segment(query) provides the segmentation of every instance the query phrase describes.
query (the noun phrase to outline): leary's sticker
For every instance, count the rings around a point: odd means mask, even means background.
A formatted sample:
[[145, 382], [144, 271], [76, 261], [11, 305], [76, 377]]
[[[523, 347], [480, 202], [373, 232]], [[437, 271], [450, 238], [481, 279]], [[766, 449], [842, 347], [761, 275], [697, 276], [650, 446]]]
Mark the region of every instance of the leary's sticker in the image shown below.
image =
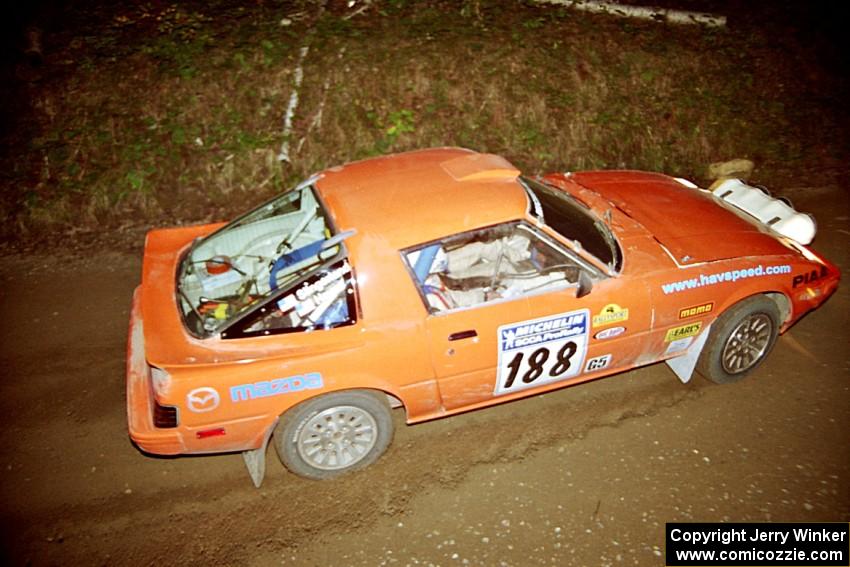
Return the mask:
[[714, 306], [714, 302], [709, 302], [698, 305], [680, 309], [678, 315], [679, 320], [706, 314], [712, 312]]
[[618, 327], [614, 327], [597, 332], [594, 336], [595, 340], [596, 339], [602, 340], [615, 337], [622, 334], [626, 331], [626, 327], [618, 326]]
[[319, 389], [323, 387], [322, 375], [319, 373], [309, 373], [302, 376], [300, 375], [253, 383], [234, 386], [230, 388], [230, 394], [232, 402], [237, 402], [291, 393], [307, 389]]
[[594, 327], [599, 327], [603, 326], [628, 320], [629, 312], [628, 308], [622, 308], [616, 304], [609, 304], [601, 309], [600, 313], [594, 316], [592, 321]]
[[499, 350], [497, 379], [494, 395], [500, 395], [573, 377], [581, 371], [587, 348], [590, 314], [588, 308], [548, 317], [504, 325], [498, 329]]
[[585, 366], [584, 372], [591, 372], [599, 370], [606, 368], [609, 364], [612, 358], [612, 354], [606, 354], [606, 355], [595, 357], [588, 360]]
[[696, 322], [690, 324], [677, 327], [668, 330], [665, 337], [665, 342], [671, 342], [675, 340], [694, 336], [698, 334], [702, 326], [702, 322]]
[[202, 413], [211, 411], [217, 408], [220, 402], [220, 397], [218, 393], [214, 388], [208, 387], [199, 387], [187, 393], [187, 406], [190, 411], [197, 413]]

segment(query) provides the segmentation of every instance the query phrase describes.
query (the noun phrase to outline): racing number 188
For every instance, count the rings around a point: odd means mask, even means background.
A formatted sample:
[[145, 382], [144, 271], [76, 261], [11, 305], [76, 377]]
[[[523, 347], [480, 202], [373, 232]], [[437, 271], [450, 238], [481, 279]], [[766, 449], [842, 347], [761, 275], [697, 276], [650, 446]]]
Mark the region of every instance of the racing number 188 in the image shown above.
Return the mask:
[[[523, 375], [521, 379], [524, 384], [530, 384], [539, 378], [544, 370], [543, 366], [551, 355], [548, 348], [544, 346], [532, 352], [528, 359], [529, 368]], [[557, 354], [556, 364], [549, 370], [548, 375], [553, 378], [564, 374], [571, 367], [571, 359], [577, 350], [577, 343], [570, 341], [564, 344]], [[503, 386], [505, 390], [512, 387], [521, 367], [524, 354], [520, 350], [506, 366], [511, 370]]]

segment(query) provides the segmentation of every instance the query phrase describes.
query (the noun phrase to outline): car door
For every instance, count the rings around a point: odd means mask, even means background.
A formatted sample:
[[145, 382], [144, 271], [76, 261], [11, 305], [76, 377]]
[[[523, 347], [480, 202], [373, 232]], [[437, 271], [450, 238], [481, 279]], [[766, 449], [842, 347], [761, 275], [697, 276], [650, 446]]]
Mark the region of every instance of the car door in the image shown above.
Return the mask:
[[429, 352], [444, 408], [455, 409], [490, 399], [493, 394], [499, 348], [498, 328], [506, 322], [527, 319], [527, 303], [524, 294], [508, 294], [499, 288], [500, 274], [521, 253], [520, 248], [527, 247], [527, 242], [515, 235], [517, 223], [509, 223], [455, 235], [403, 251], [403, 255], [429, 313], [424, 322]]
[[511, 300], [484, 304], [453, 312], [431, 315], [426, 321], [428, 345], [443, 404], [446, 409], [453, 409], [488, 400], [494, 395], [494, 383], [500, 350], [498, 329], [506, 321], [527, 319], [527, 301], [522, 297]]
[[[558, 290], [529, 297], [529, 312], [532, 318], [551, 317], [553, 313], [560, 317], [581, 317], [581, 323], [575, 322], [581, 329], [568, 342], [575, 346], [559, 346], [564, 342], [548, 344], [548, 348], [562, 364], [571, 364], [570, 371], [561, 373], [560, 379], [579, 379], [596, 374], [605, 374], [629, 368], [640, 362], [650, 335], [653, 314], [646, 285], [641, 279], [633, 280], [623, 277], [604, 277], [599, 275], [594, 279], [588, 294], [579, 297], [569, 290]], [[526, 349], [527, 356], [532, 359], [535, 355], [535, 350]], [[538, 359], [545, 355], [537, 354]]]
[[563, 269], [568, 277], [559, 285], [527, 286], [528, 320], [515, 321], [499, 330], [505, 341], [500, 345], [499, 380], [496, 390], [497, 395], [608, 373], [633, 366], [640, 359], [649, 336], [653, 315], [647, 286], [642, 280], [623, 276], [611, 277], [603, 273], [587, 260], [549, 235], [530, 227], [536, 239], [537, 268], [542, 275]]
[[[634, 308], [622, 307], [610, 301], [612, 288], [623, 288], [620, 282], [604, 277], [588, 263], [527, 223], [513, 222], [451, 237], [404, 251], [411, 273], [430, 312], [425, 322], [430, 353], [444, 408], [453, 409], [484, 402], [493, 398], [574, 378], [582, 374], [604, 370], [613, 364], [625, 365], [627, 358], [619, 354], [629, 349], [629, 356], [635, 356], [639, 328], [648, 327], [651, 316], [644, 302]], [[588, 281], [591, 275], [599, 288], [584, 297], [577, 298], [580, 281]], [[632, 333], [623, 325], [630, 317], [635, 325]], [[634, 289], [629, 297], [641, 297], [643, 293]]]

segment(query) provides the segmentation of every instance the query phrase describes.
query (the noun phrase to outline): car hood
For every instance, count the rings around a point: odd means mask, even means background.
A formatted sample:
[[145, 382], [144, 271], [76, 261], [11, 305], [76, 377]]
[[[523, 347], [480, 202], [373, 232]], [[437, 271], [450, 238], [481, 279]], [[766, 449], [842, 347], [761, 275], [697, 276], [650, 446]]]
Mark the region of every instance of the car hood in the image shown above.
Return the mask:
[[679, 264], [691, 264], [739, 257], [789, 254], [792, 249], [777, 238], [757, 220], [735, 211], [707, 191], [688, 187], [671, 177], [660, 174], [628, 171], [575, 172], [569, 177], [579, 184], [597, 193], [645, 227], [672, 255]]

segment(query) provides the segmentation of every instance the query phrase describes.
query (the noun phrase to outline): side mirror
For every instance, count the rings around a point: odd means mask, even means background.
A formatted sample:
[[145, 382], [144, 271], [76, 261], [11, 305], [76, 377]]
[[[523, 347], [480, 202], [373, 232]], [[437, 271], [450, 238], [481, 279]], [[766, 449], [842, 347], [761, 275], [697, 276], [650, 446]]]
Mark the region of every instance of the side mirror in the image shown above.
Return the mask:
[[585, 270], [580, 270], [578, 278], [578, 286], [576, 292], [576, 298], [581, 298], [587, 295], [591, 292], [593, 285], [592, 280]]

